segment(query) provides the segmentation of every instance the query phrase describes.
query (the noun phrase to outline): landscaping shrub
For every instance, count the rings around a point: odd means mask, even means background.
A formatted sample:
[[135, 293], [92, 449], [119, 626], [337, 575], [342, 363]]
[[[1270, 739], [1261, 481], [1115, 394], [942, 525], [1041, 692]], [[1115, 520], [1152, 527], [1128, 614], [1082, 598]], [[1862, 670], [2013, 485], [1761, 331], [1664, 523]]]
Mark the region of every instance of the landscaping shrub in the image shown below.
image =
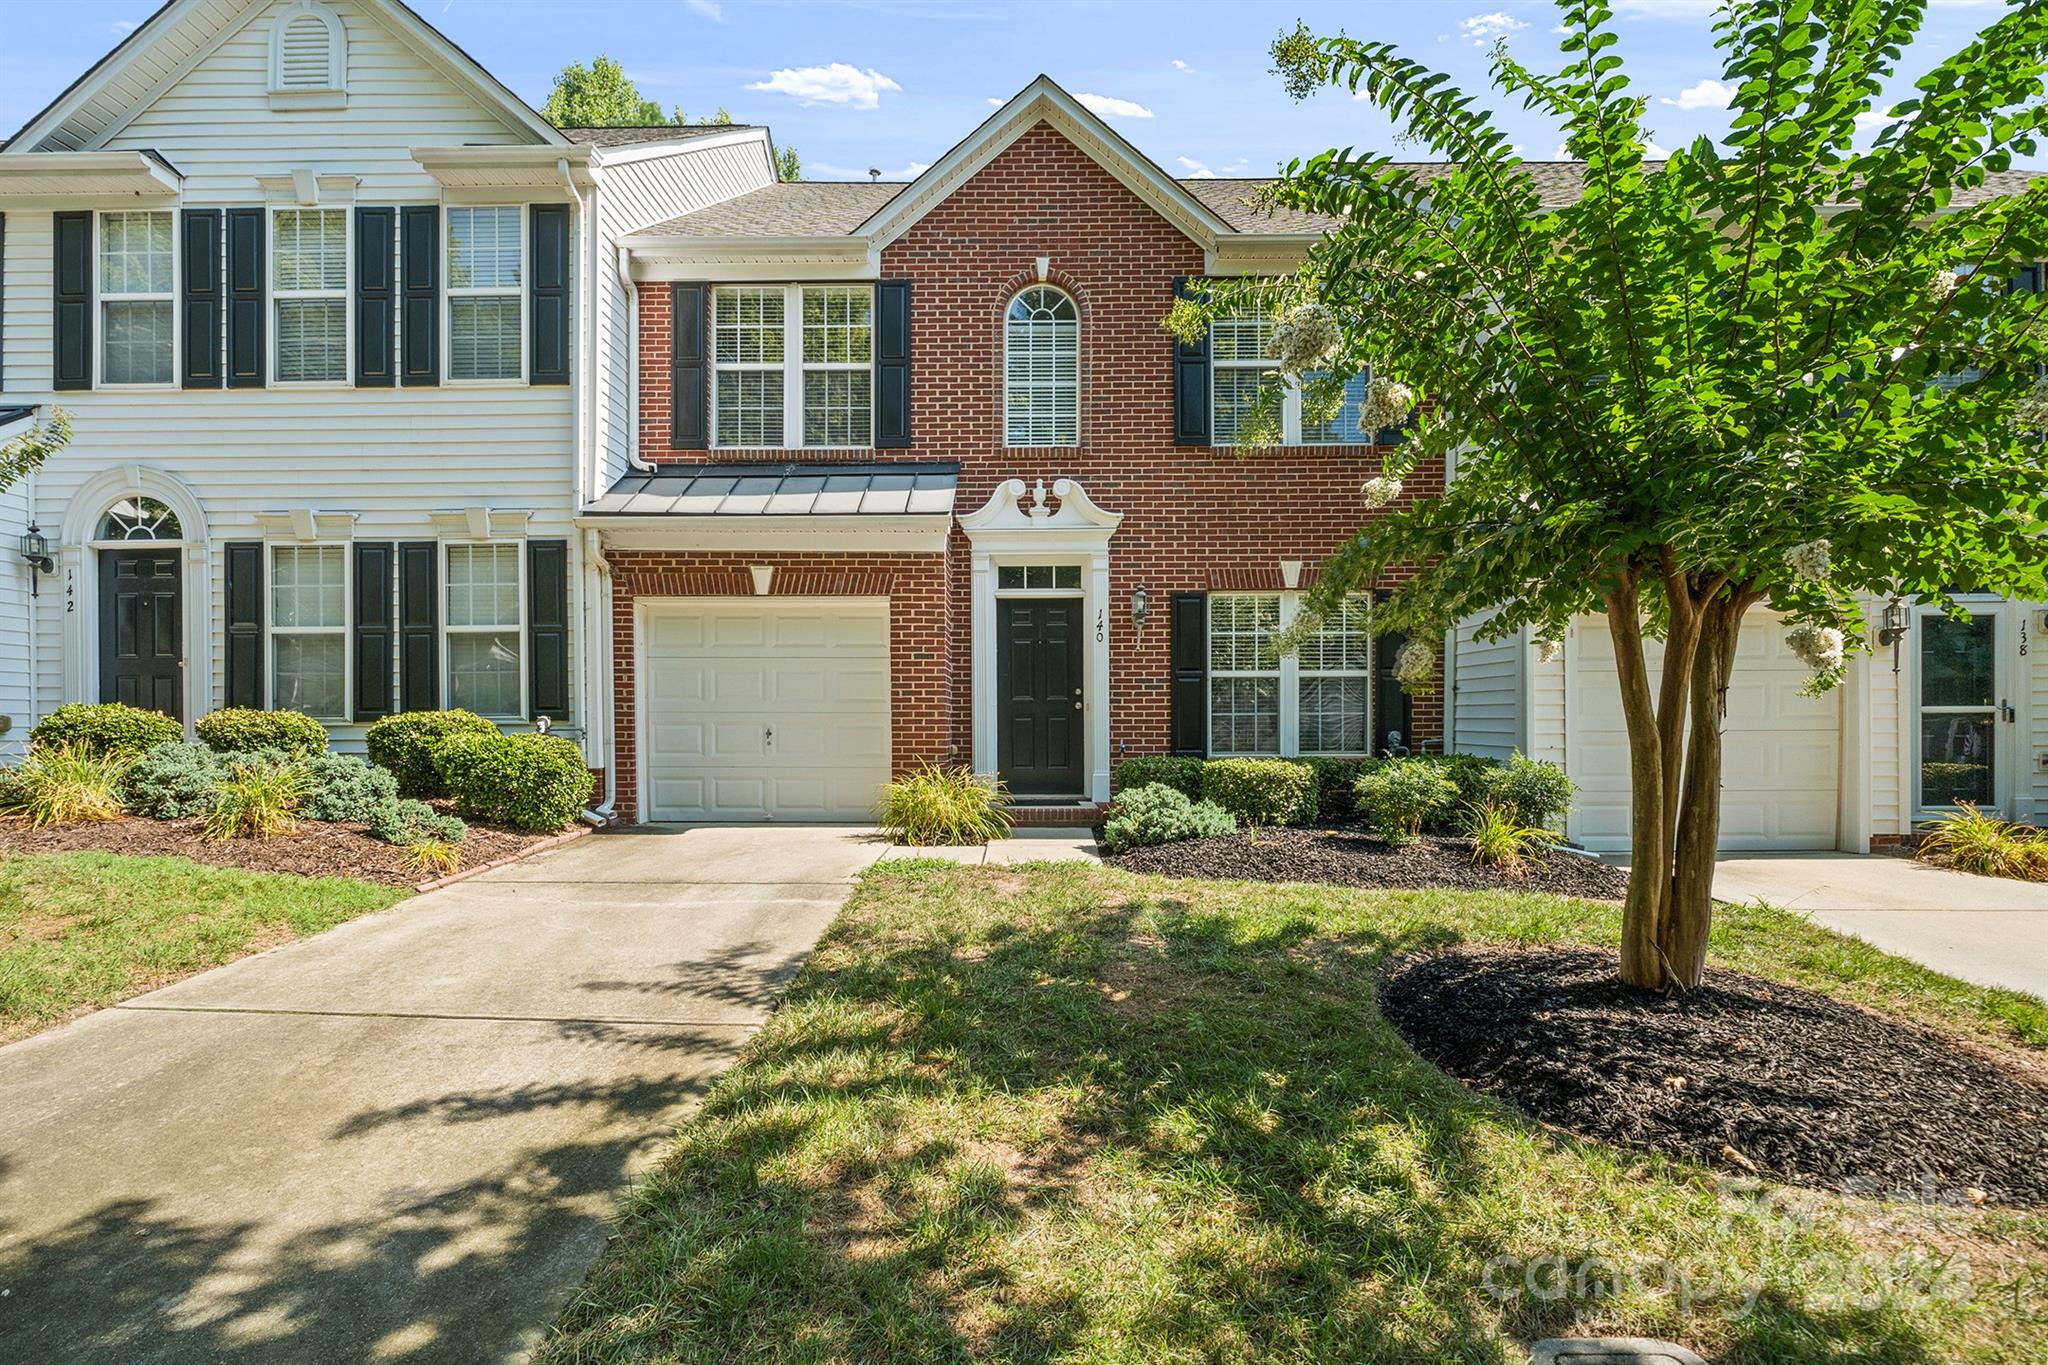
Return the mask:
[[309, 794], [299, 813], [310, 820], [368, 825], [379, 812], [399, 800], [397, 779], [387, 770], [372, 766], [354, 756], [322, 751], [304, 760], [310, 784]]
[[135, 814], [161, 821], [198, 817], [213, 809], [216, 788], [224, 770], [219, 756], [204, 744], [178, 743], [159, 746], [140, 756], [126, 775], [122, 793], [128, 808]]
[[328, 731], [317, 719], [293, 710], [266, 711], [254, 708], [234, 707], [214, 711], [197, 722], [194, 727], [199, 739], [219, 753], [241, 753], [269, 750], [306, 754], [326, 751], [329, 740]]
[[1104, 826], [1104, 845], [1113, 855], [1130, 849], [1231, 833], [1236, 829], [1236, 818], [1211, 801], [1194, 802], [1181, 789], [1158, 782], [1118, 792]]
[[125, 751], [99, 752], [62, 742], [47, 746], [38, 744], [21, 764], [0, 771], [0, 817], [24, 820], [33, 827], [64, 823], [119, 819], [126, 811], [119, 792], [136, 755]]
[[1525, 825], [1508, 805], [1489, 800], [1467, 809], [1466, 833], [1471, 842], [1474, 860], [1519, 876], [1530, 861], [1540, 859], [1555, 842], [1556, 836], [1541, 828]]
[[183, 740], [183, 725], [168, 716], [119, 703], [72, 703], [61, 706], [42, 719], [30, 732], [31, 744], [37, 747], [67, 746], [82, 755], [139, 754], [158, 746]]
[[1982, 813], [1972, 802], [1956, 802], [1958, 809], [1936, 818], [1926, 830], [1915, 853], [1923, 862], [1941, 858], [1958, 870], [1981, 875], [2033, 881], [2048, 881], [2048, 836], [2031, 827], [2012, 824]]
[[1547, 829], [1559, 826], [1577, 791], [1576, 786], [1557, 765], [1528, 758], [1518, 753], [1503, 767], [1490, 767], [1480, 771], [1478, 785], [1482, 795], [1475, 806], [1491, 803], [1501, 806], [1514, 821], [1523, 825]]
[[433, 760], [436, 746], [456, 734], [492, 736], [500, 733], [496, 724], [467, 710], [457, 710], [405, 712], [378, 720], [366, 732], [369, 761], [395, 775], [401, 795], [412, 797], [437, 797], [449, 795]]
[[1120, 792], [1152, 785], [1163, 785], [1179, 791], [1193, 801], [1201, 799], [1204, 761], [1197, 757], [1175, 756], [1143, 756], [1127, 759], [1115, 766], [1114, 775], [1115, 788]]
[[892, 842], [916, 846], [940, 844], [982, 844], [1007, 835], [1012, 823], [1006, 808], [1009, 793], [996, 778], [977, 774], [968, 766], [947, 767], [926, 763], [884, 785], [877, 807], [877, 819]]
[[377, 810], [366, 823], [371, 836], [388, 843], [409, 847], [426, 839], [458, 844], [466, 837], [467, 827], [460, 818], [436, 810], [424, 802], [402, 797]]
[[460, 869], [460, 850], [456, 843], [433, 837], [416, 839], [405, 846], [404, 866], [417, 873], [436, 875], [446, 875]]
[[312, 790], [305, 762], [297, 756], [248, 755], [225, 759], [212, 806], [205, 816], [205, 832], [219, 841], [239, 837], [270, 838], [292, 833], [297, 827], [297, 810]]
[[1347, 820], [1356, 814], [1354, 786], [1362, 767], [1362, 760], [1321, 757], [1309, 757], [1297, 760], [1311, 770], [1316, 779], [1315, 795], [1316, 805], [1314, 816], [1329, 820]]
[[1456, 807], [1460, 790], [1442, 763], [1423, 758], [1387, 759], [1359, 775], [1354, 793], [1358, 809], [1389, 843], [1411, 842], [1427, 823]]
[[558, 830], [573, 822], [585, 807], [592, 793], [592, 778], [578, 745], [564, 738], [537, 734], [503, 735], [459, 734], [445, 739], [435, 748], [435, 763], [441, 779], [463, 817], [535, 832]]
[[1316, 775], [1305, 765], [1282, 759], [1231, 758], [1208, 761], [1203, 768], [1202, 797], [1253, 828], [1301, 822], [1314, 817]]

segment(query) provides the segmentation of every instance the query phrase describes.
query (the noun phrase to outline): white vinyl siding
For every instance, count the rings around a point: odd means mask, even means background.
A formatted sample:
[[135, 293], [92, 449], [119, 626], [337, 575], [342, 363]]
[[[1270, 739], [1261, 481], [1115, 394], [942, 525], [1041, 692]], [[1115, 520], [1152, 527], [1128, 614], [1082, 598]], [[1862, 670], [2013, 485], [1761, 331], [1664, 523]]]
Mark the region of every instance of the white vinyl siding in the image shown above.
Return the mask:
[[1532, 753], [1534, 730], [1526, 710], [1533, 695], [1529, 674], [1536, 665], [1534, 646], [1526, 629], [1519, 629], [1500, 639], [1480, 640], [1479, 633], [1493, 613], [1483, 613], [1458, 622], [1452, 637], [1454, 688], [1449, 699], [1452, 746], [1456, 751], [1504, 760], [1517, 752]]
[[1348, 596], [1337, 614], [1325, 620], [1292, 654], [1279, 654], [1276, 638], [1294, 624], [1300, 611], [1301, 593], [1213, 593], [1208, 599], [1209, 694], [1209, 750], [1215, 756], [1359, 755], [1369, 751], [1372, 650], [1367, 599], [1360, 595]]
[[1078, 317], [1072, 298], [1052, 286], [1034, 286], [1021, 291], [1009, 305], [1005, 325], [1005, 438], [1007, 446], [1078, 446]]
[[712, 291], [713, 442], [719, 448], [860, 448], [872, 445], [872, 339], [873, 293], [871, 286], [775, 286], [718, 287]]
[[338, 545], [276, 546], [271, 551], [270, 633], [272, 657], [271, 707], [294, 710], [325, 720], [339, 720], [347, 715], [347, 547]]
[[342, 209], [288, 209], [273, 211], [271, 243], [275, 378], [280, 383], [345, 383], [349, 377], [348, 281], [349, 214]]
[[174, 382], [176, 358], [175, 323], [176, 259], [173, 214], [167, 211], [102, 213], [98, 222], [97, 274], [100, 315], [100, 382], [109, 385], [169, 385]]
[[524, 377], [524, 215], [518, 207], [451, 207], [448, 211], [448, 372], [451, 380], [518, 380]]
[[523, 715], [522, 627], [524, 594], [520, 546], [513, 544], [453, 544], [446, 546], [446, 632], [449, 706], [503, 719]]

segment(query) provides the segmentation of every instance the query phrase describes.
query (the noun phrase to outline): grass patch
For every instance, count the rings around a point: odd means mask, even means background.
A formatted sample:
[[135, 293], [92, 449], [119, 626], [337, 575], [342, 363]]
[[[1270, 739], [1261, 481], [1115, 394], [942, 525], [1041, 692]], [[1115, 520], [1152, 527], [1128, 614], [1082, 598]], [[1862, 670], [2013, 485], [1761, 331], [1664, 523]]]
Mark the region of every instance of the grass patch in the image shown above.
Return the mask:
[[212, 966], [331, 927], [363, 913], [384, 908], [408, 894], [401, 889], [341, 878], [315, 878], [205, 866], [180, 858], [73, 853], [65, 854], [0, 854], [0, 1040], [17, 1038]]
[[[1079, 865], [979, 869], [909, 860], [868, 873], [780, 1009], [633, 1199], [618, 1235], [540, 1353], [541, 1361], [742, 1361], [1517, 1362], [1533, 1337], [1590, 1331], [1675, 1337], [1721, 1363], [2039, 1361], [2048, 1332], [2048, 1217], [1995, 1210], [1878, 1204], [1771, 1186], [1551, 1133], [1460, 1087], [1420, 1060], [1377, 1014], [1371, 983], [1390, 954], [1460, 940], [1614, 943], [1618, 908], [1548, 896], [1169, 881]], [[1952, 982], [1770, 909], [1725, 912], [1712, 961], [1941, 1023], [2032, 1065], [2048, 1034], [2040, 1002]]]

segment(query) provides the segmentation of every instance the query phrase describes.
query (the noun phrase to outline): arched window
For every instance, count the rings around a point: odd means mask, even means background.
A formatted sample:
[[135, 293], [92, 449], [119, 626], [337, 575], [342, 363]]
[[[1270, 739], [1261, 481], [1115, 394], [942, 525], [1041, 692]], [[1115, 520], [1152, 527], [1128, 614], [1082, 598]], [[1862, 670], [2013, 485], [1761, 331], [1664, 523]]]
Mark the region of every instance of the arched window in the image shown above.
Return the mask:
[[174, 512], [161, 501], [145, 496], [124, 499], [114, 504], [103, 516], [98, 527], [96, 539], [103, 541], [174, 541], [182, 538], [182, 529]]
[[1010, 446], [1078, 446], [1078, 314], [1071, 297], [1053, 286], [1037, 285], [1022, 290], [1010, 303], [1005, 322], [1005, 394], [1006, 444]]

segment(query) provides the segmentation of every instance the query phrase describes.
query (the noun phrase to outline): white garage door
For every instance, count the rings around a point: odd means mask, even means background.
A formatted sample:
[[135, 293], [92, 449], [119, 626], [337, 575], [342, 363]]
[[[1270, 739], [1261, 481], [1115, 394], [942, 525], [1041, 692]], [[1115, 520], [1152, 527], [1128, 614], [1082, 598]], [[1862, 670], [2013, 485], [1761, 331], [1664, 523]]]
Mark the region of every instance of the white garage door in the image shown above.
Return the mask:
[[889, 771], [889, 618], [886, 598], [680, 600], [642, 603], [638, 658], [646, 819], [656, 821], [867, 820]]
[[[1836, 848], [1841, 719], [1839, 690], [1815, 698], [1797, 695], [1811, 672], [1785, 647], [1783, 627], [1774, 615], [1757, 611], [1745, 620], [1731, 682], [1723, 744], [1723, 793], [1720, 847], [1728, 851], [1826, 849]], [[1630, 843], [1629, 760], [1612, 644], [1604, 617], [1582, 619], [1575, 634], [1575, 662], [1567, 681], [1567, 769], [1581, 789], [1570, 825], [1572, 835], [1591, 850], [1626, 851]]]

